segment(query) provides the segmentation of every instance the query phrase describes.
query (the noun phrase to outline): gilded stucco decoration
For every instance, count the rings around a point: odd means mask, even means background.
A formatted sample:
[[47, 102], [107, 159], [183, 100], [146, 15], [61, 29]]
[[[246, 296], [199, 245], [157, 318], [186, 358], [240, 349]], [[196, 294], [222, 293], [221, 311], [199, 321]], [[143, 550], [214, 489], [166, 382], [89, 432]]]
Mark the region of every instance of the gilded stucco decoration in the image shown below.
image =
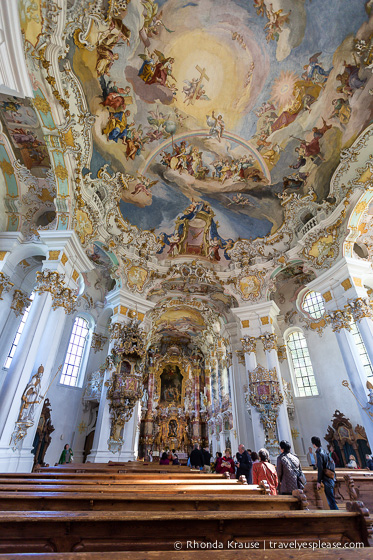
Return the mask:
[[92, 336], [91, 348], [93, 349], [94, 353], [96, 353], [102, 351], [108, 339], [108, 337], [98, 333], [93, 333]]
[[362, 320], [361, 319], [368, 317], [372, 317], [373, 313], [372, 306], [368, 298], [365, 299], [361, 298], [357, 298], [349, 302], [347, 306], [345, 306], [346, 310], [350, 313], [356, 323]]
[[32, 299], [29, 299], [28, 294], [20, 290], [16, 289], [13, 294], [13, 298], [10, 307], [14, 312], [17, 317], [21, 316], [27, 308], [31, 303]]
[[2, 297], [4, 293], [8, 293], [14, 285], [14, 283], [10, 282], [10, 277], [2, 272], [0, 272], [0, 300], [4, 299]]
[[59, 307], [63, 307], [66, 314], [70, 314], [74, 312], [76, 308], [77, 298], [76, 294], [74, 290], [66, 286], [65, 281], [65, 275], [55, 271], [51, 271], [46, 269], [41, 272], [37, 272], [36, 275], [37, 284], [34, 291], [39, 293], [48, 292], [52, 295], [52, 308], [56, 309]]
[[256, 351], [256, 338], [254, 337], [246, 336], [241, 339], [242, 348], [244, 353], [248, 353], [248, 354], [257, 352]]
[[276, 368], [268, 370], [259, 365], [249, 373], [249, 383], [248, 387], [249, 393], [249, 402], [260, 414], [260, 418], [265, 434], [266, 444], [272, 446], [277, 444], [277, 435], [276, 430], [277, 424], [278, 410], [284, 399], [280, 389], [280, 385], [277, 374]]
[[329, 313], [326, 317], [328, 323], [332, 326], [332, 330], [338, 333], [342, 330], [345, 329], [350, 331], [351, 329], [352, 316], [350, 311], [336, 310]]
[[265, 333], [259, 337], [262, 343], [265, 352], [268, 352], [272, 350], [276, 350], [277, 352], [277, 335], [272, 333]]

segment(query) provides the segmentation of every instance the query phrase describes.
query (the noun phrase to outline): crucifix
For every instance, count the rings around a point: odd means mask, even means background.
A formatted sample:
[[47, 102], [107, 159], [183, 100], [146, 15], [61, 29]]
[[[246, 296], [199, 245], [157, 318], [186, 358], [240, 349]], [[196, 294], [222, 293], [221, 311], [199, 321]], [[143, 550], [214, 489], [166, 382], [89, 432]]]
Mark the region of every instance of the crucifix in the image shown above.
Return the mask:
[[190, 99], [190, 104], [194, 104], [195, 101], [200, 87], [202, 83], [203, 79], [205, 79], [209, 82], [209, 78], [206, 73], [206, 69], [205, 68], [201, 69], [197, 64], [196, 69], [200, 74], [200, 76], [196, 84], [195, 90], [193, 94], [191, 101]]

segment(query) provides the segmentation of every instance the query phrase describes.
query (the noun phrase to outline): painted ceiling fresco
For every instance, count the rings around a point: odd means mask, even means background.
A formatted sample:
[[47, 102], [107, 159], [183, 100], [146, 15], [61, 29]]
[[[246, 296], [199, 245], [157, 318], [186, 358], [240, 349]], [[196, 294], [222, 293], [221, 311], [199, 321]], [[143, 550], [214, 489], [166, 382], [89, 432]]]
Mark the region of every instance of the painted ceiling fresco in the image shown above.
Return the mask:
[[256, 0], [252, 2], [241, 0], [159, 0], [132, 0], [116, 4], [115, 11], [109, 1], [106, 20], [96, 18], [85, 35], [75, 32], [68, 55], [73, 71], [81, 81], [91, 113], [96, 116], [93, 132], [93, 154], [89, 171], [93, 178], [105, 163], [111, 171], [129, 174], [134, 178], [127, 188], [122, 188], [120, 207], [123, 217], [138, 227], [155, 232], [161, 244], [158, 256], [160, 260], [181, 255], [203, 256], [213, 262], [229, 263], [229, 252], [236, 240], [269, 236], [280, 228], [284, 217], [280, 197], [284, 191], [306, 194], [311, 186], [320, 202], [328, 198], [330, 180], [340, 160], [341, 151], [350, 146], [364, 128], [371, 122], [373, 75], [367, 59], [363, 65], [355, 53], [364, 46], [358, 39], [371, 35], [368, 20], [369, 6], [360, 0], [298, 0]]

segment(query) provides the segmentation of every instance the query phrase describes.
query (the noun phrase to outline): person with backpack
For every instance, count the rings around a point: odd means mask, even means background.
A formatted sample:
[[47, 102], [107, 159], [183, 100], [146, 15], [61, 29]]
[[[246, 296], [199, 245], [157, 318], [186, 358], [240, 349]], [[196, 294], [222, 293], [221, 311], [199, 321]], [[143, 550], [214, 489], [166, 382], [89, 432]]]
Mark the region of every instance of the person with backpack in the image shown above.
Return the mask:
[[320, 437], [314, 436], [310, 439], [316, 452], [318, 474], [317, 483], [317, 488], [319, 491], [321, 487], [321, 483], [323, 483], [325, 493], [330, 510], [339, 510], [334, 496], [335, 476], [335, 464], [332, 458], [331, 459], [322, 447]]
[[301, 467], [299, 458], [295, 454], [291, 453], [291, 447], [289, 442], [282, 440], [280, 443], [281, 454], [278, 456], [276, 465], [279, 484], [279, 494], [291, 495], [293, 490], [303, 489], [305, 484], [305, 479]]

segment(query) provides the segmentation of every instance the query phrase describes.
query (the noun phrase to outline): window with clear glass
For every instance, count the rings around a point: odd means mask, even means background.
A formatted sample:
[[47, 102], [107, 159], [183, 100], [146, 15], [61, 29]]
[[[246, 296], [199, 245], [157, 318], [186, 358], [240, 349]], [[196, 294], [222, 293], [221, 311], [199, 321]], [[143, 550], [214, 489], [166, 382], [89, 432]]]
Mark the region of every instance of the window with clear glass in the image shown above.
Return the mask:
[[309, 291], [303, 299], [302, 306], [303, 310], [311, 316], [312, 318], [317, 319], [321, 318], [325, 313], [325, 303], [323, 298], [321, 294], [317, 292], [313, 291]]
[[357, 324], [353, 321], [350, 322], [351, 328], [351, 332], [353, 336], [358, 352], [360, 356], [364, 371], [372, 383], [373, 379], [373, 368], [368, 355], [362, 338]]
[[72, 386], [76, 386], [81, 367], [89, 331], [88, 323], [83, 317], [77, 317], [75, 320], [70, 338], [69, 344], [63, 368], [60, 382], [65, 385]]
[[302, 332], [296, 331], [288, 335], [287, 346], [296, 385], [298, 396], [302, 397], [319, 395], [314, 374], [308, 348], [306, 340]]
[[28, 317], [32, 302], [35, 296], [34, 292], [30, 295], [31, 302], [25, 311], [23, 315], [19, 326], [6, 359], [3, 368], [9, 368], [13, 359], [16, 350], [24, 328], [26, 321]]

